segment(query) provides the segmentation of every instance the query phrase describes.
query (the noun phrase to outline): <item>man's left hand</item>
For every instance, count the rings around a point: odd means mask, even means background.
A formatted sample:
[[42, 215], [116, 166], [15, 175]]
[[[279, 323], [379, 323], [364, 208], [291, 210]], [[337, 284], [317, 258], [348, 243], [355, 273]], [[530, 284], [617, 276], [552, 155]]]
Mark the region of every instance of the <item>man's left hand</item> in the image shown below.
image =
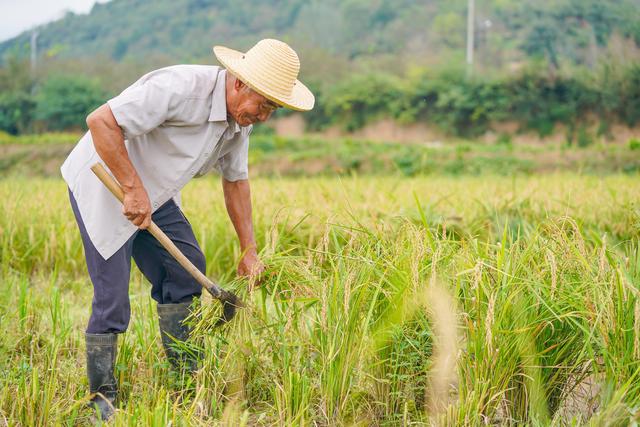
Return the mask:
[[246, 277], [249, 279], [251, 288], [255, 285], [259, 285], [265, 270], [265, 266], [259, 258], [255, 249], [249, 249], [244, 255], [240, 261], [237, 270], [239, 276]]

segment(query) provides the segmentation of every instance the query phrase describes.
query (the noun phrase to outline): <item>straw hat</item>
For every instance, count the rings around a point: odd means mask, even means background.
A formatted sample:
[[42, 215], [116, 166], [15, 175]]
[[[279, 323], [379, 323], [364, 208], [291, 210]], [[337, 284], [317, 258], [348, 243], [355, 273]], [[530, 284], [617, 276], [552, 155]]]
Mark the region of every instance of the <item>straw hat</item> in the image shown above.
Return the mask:
[[294, 50], [284, 42], [272, 39], [263, 39], [245, 53], [234, 50], [221, 46], [214, 46], [213, 51], [219, 61], [229, 71], [254, 90], [274, 102], [294, 110], [307, 111], [313, 108], [315, 100], [314, 96], [307, 87], [297, 79], [300, 66], [299, 58]]

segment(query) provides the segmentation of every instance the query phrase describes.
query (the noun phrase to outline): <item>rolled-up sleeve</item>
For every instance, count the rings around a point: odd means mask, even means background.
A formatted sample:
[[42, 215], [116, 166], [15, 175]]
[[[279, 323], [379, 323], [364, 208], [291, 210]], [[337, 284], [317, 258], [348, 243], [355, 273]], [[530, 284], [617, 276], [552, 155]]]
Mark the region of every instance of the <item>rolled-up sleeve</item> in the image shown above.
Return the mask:
[[130, 139], [148, 133], [169, 119], [172, 113], [183, 100], [180, 94], [176, 92], [172, 86], [172, 77], [169, 73], [163, 75], [155, 76], [136, 86], [130, 87], [117, 96], [107, 101], [119, 126], [123, 129], [125, 138]]
[[215, 167], [222, 176], [228, 181], [248, 180], [248, 159], [249, 135], [240, 140], [231, 150], [221, 157], [216, 161]]

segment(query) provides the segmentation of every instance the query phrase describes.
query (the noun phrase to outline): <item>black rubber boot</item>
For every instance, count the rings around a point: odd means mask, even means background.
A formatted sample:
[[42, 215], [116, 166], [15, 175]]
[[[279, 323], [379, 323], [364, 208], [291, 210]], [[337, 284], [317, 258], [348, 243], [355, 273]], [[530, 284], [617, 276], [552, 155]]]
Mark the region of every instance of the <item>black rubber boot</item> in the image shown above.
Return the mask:
[[161, 336], [166, 355], [172, 366], [178, 371], [192, 373], [197, 370], [200, 353], [197, 347], [188, 342], [190, 335], [190, 327], [183, 322], [191, 313], [191, 308], [192, 303], [167, 304], [158, 304], [157, 306]]
[[117, 335], [109, 333], [105, 334], [93, 334], [85, 333], [86, 343], [87, 370], [90, 392], [95, 395], [91, 400], [91, 405], [96, 411], [98, 416], [105, 421], [112, 417], [115, 411], [115, 407], [117, 394], [117, 384], [114, 375], [115, 362], [117, 351]]

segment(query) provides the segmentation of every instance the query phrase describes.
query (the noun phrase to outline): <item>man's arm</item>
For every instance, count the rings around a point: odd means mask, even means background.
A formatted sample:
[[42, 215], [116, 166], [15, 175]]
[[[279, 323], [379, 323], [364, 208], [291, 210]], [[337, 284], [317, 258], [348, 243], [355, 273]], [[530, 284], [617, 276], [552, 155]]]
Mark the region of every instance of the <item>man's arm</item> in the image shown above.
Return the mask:
[[222, 183], [226, 208], [239, 239], [241, 250], [243, 255], [238, 266], [238, 274], [242, 276], [253, 276], [257, 278], [264, 270], [264, 266], [259, 259], [257, 255], [256, 244], [253, 231], [252, 216], [252, 210], [250, 194], [250, 186], [248, 180], [229, 181], [222, 177]]
[[108, 104], [104, 104], [87, 116], [86, 122], [90, 130], [96, 151], [114, 175], [124, 191], [123, 214], [135, 225], [142, 229], [146, 229], [150, 225], [151, 215], [151, 206], [149, 198], [140, 178], [130, 160], [125, 146], [123, 132], [116, 120]]

